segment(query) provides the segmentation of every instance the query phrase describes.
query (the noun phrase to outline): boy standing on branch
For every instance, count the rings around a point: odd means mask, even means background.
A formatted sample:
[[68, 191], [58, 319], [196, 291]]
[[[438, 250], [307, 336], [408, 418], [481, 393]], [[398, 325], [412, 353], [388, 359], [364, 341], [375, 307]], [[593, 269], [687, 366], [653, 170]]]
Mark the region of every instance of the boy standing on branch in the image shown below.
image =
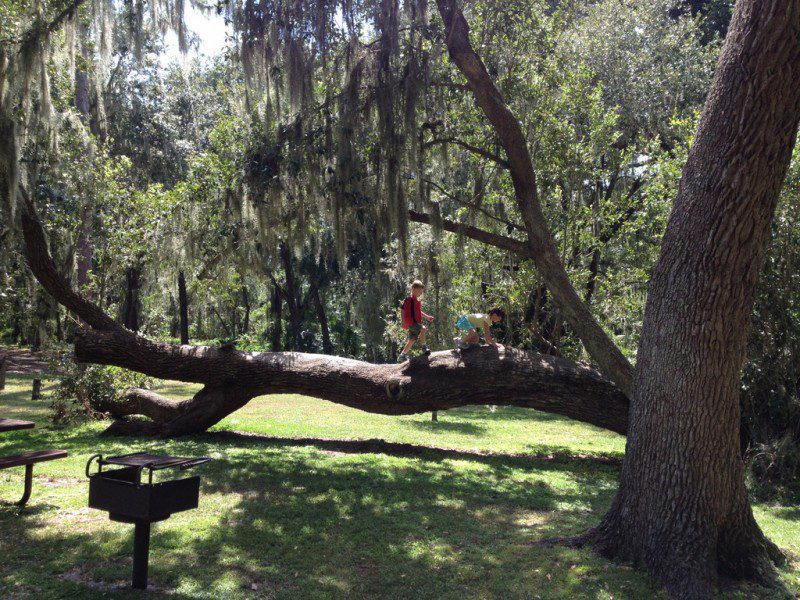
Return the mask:
[[404, 301], [402, 309], [402, 328], [408, 331], [407, 343], [399, 356], [399, 362], [403, 362], [409, 358], [408, 354], [418, 338], [422, 345], [422, 352], [429, 355], [430, 351], [425, 341], [427, 327], [423, 325], [423, 319], [433, 321], [434, 317], [426, 314], [422, 312], [420, 299], [424, 291], [425, 286], [421, 281], [415, 280], [411, 286], [411, 293]]

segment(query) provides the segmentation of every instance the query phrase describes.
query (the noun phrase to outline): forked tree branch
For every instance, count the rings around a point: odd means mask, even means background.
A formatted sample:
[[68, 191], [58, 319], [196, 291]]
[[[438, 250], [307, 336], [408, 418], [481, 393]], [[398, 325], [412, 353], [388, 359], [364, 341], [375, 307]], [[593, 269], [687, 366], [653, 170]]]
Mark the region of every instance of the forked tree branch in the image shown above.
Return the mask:
[[469, 39], [469, 27], [456, 0], [437, 0], [437, 5], [445, 26], [445, 38], [450, 58], [464, 75], [477, 102], [494, 129], [506, 153], [517, 202], [526, 227], [531, 257], [538, 270], [567, 321], [582, 341], [589, 354], [607, 376], [613, 380], [624, 393], [630, 395], [633, 381], [633, 367], [597, 321], [572, 285], [553, 239], [539, 201], [536, 177], [528, 147], [519, 122], [494, 84], [482, 60], [473, 48]]

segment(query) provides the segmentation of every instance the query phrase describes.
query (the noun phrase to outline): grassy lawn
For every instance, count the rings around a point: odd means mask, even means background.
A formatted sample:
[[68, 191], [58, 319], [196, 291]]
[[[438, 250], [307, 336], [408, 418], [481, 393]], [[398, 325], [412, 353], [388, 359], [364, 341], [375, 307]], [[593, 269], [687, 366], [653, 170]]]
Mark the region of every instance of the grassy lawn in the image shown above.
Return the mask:
[[[38, 421], [38, 429], [0, 435], [0, 455], [41, 448], [68, 449], [70, 458], [36, 466], [32, 501], [21, 514], [12, 507], [0, 507], [0, 598], [143, 598], [125, 588], [130, 576], [133, 527], [108, 521], [107, 514], [88, 509], [84, 462], [96, 451], [112, 454], [142, 450], [181, 455], [209, 455], [216, 460], [196, 470], [202, 477], [200, 507], [152, 526], [150, 589], [146, 598], [640, 598], [662, 597], [650, 580], [626, 566], [610, 563], [585, 550], [533, 544], [535, 540], [578, 533], [596, 524], [612, 500], [624, 444], [622, 437], [585, 425], [524, 409], [476, 407], [440, 413], [440, 421], [432, 424], [429, 414], [401, 418], [372, 415], [294, 394], [257, 398], [206, 435], [175, 441], [99, 437], [101, 422], [61, 429], [48, 426], [46, 402], [30, 402], [30, 377], [12, 376], [0, 398], [0, 415]], [[755, 514], [768, 535], [786, 550], [800, 554], [800, 507], [757, 506]], [[12, 501], [21, 491], [22, 469], [0, 471], [0, 497]], [[794, 593], [800, 593], [800, 562], [795, 561], [781, 573]], [[723, 597], [770, 597], [764, 590], [732, 588]], [[159, 391], [169, 396], [191, 396], [192, 386], [172, 384]]]

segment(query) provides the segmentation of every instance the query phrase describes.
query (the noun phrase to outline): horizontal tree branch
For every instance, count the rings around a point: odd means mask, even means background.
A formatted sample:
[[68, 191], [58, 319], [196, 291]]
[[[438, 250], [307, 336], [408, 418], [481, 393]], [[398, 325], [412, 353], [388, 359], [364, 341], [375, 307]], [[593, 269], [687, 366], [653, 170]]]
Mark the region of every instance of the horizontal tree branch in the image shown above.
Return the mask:
[[[461, 234], [471, 239], [509, 251], [521, 257], [528, 258], [532, 258], [532, 251], [527, 243], [508, 237], [492, 233], [476, 227], [444, 219], [440, 220], [443, 229], [450, 232]], [[409, 220], [424, 224], [433, 225], [432, 217], [429, 214], [411, 210], [409, 210]]]
[[41, 22], [36, 24], [27, 31], [18, 39], [14, 39], [2, 40], [2, 43], [10, 45], [20, 44], [20, 53], [24, 49], [34, 46], [39, 43], [44, 37], [57, 31], [66, 20], [74, 17], [79, 7], [88, 0], [68, 0], [49, 22]]
[[445, 144], [450, 143], [464, 148], [473, 153], [488, 159], [496, 163], [505, 169], [509, 169], [509, 163], [501, 157], [485, 149], [473, 145], [454, 137], [450, 137], [446, 138], [437, 138], [423, 144], [423, 148], [427, 149], [428, 148], [438, 144]]
[[182, 403], [162, 396], [150, 390], [139, 388], [129, 388], [123, 393], [121, 398], [111, 402], [103, 403], [96, 407], [100, 411], [109, 413], [116, 418], [130, 415], [143, 415], [157, 422], [163, 422], [171, 420], [178, 416]]
[[498, 217], [492, 214], [487, 210], [474, 202], [464, 200], [447, 191], [444, 187], [429, 179], [423, 179], [424, 182], [429, 184], [438, 190], [442, 194], [460, 205], [471, 208], [480, 212], [489, 218], [505, 225], [510, 228], [518, 231], [525, 232], [525, 228], [513, 222]]
[[[162, 424], [168, 434], [203, 431], [256, 396], [275, 393], [298, 393], [326, 400], [368, 412], [392, 415], [412, 414], [476, 404], [500, 405], [526, 407], [559, 414], [620, 433], [627, 430], [628, 401], [625, 395], [593, 368], [561, 358], [512, 349], [477, 348], [466, 352], [452, 351], [438, 352], [400, 364], [374, 364], [334, 356], [297, 353], [251, 353], [213, 348], [157, 344], [126, 332], [84, 329], [78, 332], [75, 343], [75, 358], [80, 362], [121, 366], [155, 377], [200, 383], [207, 385], [196, 397], [181, 404], [179, 412], [167, 414]], [[158, 421], [166, 400], [156, 394], [150, 407], [148, 396], [139, 393], [127, 404]], [[166, 404], [166, 411], [171, 411], [174, 405]]]

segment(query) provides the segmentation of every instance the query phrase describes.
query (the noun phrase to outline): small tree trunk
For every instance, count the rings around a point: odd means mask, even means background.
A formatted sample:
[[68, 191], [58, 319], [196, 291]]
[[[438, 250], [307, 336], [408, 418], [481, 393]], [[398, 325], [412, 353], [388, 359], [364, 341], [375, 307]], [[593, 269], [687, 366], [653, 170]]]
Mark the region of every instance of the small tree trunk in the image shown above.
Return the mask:
[[32, 385], [32, 392], [31, 399], [35, 401], [41, 398], [41, 378], [34, 378]]
[[132, 267], [127, 269], [126, 274], [126, 293], [123, 305], [123, 323], [126, 328], [132, 331], [138, 331], [139, 327], [140, 307], [139, 291], [140, 281], [140, 273], [141, 269], [137, 267]]
[[317, 314], [320, 326], [322, 338], [323, 350], [324, 354], [333, 354], [333, 347], [331, 342], [327, 317], [324, 305], [321, 299], [316, 283], [312, 283], [310, 292]]
[[88, 24], [81, 24], [79, 28], [81, 57], [84, 59], [75, 70], [75, 95], [74, 97], [75, 107], [82, 122], [88, 127], [90, 126], [90, 84], [88, 71], [79, 67], [91, 62], [91, 55], [87, 45], [90, 35]]
[[180, 270], [178, 276], [178, 284], [179, 314], [180, 342], [183, 346], [189, 344], [188, 302], [188, 297], [186, 287], [185, 275], [183, 270]]
[[431, 420], [434, 422], [438, 422], [438, 411], [432, 411], [431, 416]]
[[[76, 265], [77, 269], [76, 280], [78, 290], [84, 293], [89, 282], [89, 273], [92, 268], [94, 256], [94, 247], [92, 241], [94, 215], [92, 199], [86, 199], [87, 208], [84, 212], [76, 246]], [[93, 134], [97, 134], [96, 128], [92, 127], [90, 111], [90, 84], [88, 72], [80, 67], [75, 69], [75, 107], [82, 122]], [[80, 32], [81, 64], [83, 66], [90, 63], [92, 59], [87, 45], [89, 38], [89, 28], [87, 24], [81, 24], [79, 28]]]
[[4, 352], [0, 352], [0, 391], [3, 391], [5, 388], [6, 375], [8, 364], [8, 355]]
[[64, 327], [62, 322], [61, 311], [57, 305], [55, 313], [56, 333], [56, 340], [59, 342], [65, 342]]
[[249, 331], [250, 323], [250, 316], [251, 308], [249, 298], [248, 290], [246, 285], [242, 285], [241, 291], [242, 295], [242, 304], [244, 308], [244, 313], [242, 322], [241, 333], [245, 334]]
[[170, 292], [169, 297], [169, 313], [170, 317], [169, 332], [169, 336], [174, 339], [178, 334], [179, 327], [179, 323], [178, 310], [175, 301], [174, 297]]
[[228, 325], [217, 308], [214, 306], [212, 306], [212, 310], [214, 314], [215, 314], [224, 333], [225, 337], [231, 338], [235, 336], [235, 330], [233, 330], [231, 326]]
[[273, 352], [280, 352], [282, 349], [282, 302], [280, 288], [274, 283], [271, 298], [271, 309], [273, 317], [273, 323], [270, 334], [271, 342], [271, 347]]
[[600, 256], [601, 254], [599, 249], [595, 249], [592, 253], [591, 261], [588, 268], [589, 274], [587, 281], [585, 297], [584, 301], [588, 304], [590, 304], [593, 298], [596, 289], [597, 279], [599, 268]]
[[299, 298], [299, 293], [294, 273], [294, 262], [291, 251], [286, 243], [281, 243], [279, 251], [284, 268], [286, 283], [283, 296], [286, 303], [289, 316], [289, 323], [290, 337], [293, 343], [294, 350], [300, 350], [302, 347], [302, 339], [301, 335], [302, 325], [302, 319]]

